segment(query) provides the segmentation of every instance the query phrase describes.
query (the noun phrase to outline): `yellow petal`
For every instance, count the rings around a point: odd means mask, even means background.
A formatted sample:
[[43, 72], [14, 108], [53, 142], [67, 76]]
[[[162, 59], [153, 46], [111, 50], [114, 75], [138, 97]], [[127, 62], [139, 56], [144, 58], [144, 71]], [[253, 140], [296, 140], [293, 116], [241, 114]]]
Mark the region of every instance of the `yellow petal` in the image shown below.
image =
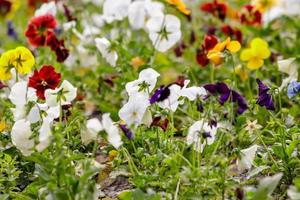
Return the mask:
[[226, 47], [231, 53], [235, 53], [239, 51], [241, 47], [240, 43], [237, 41], [231, 41]]
[[260, 38], [254, 38], [251, 42], [251, 48], [255, 47], [262, 48], [268, 48], [268, 43], [264, 40]]
[[251, 49], [245, 49], [241, 52], [240, 59], [243, 61], [247, 61], [251, 59], [251, 57], [253, 57]]
[[18, 72], [18, 73], [23, 74], [27, 74], [32, 70], [30, 69], [34, 66], [35, 62], [34, 56], [32, 54], [30, 50], [24, 47], [19, 47], [15, 49], [15, 53], [16, 57], [21, 59], [21, 61], [17, 59], [15, 60], [14, 64]]
[[221, 64], [223, 60], [222, 55], [222, 53], [220, 52], [211, 50], [211, 52], [210, 50], [207, 56], [210, 61], [216, 65], [217, 65]]
[[253, 58], [255, 59], [250, 59], [247, 65], [248, 68], [252, 70], [255, 70], [260, 68], [264, 63], [265, 62], [261, 59]]

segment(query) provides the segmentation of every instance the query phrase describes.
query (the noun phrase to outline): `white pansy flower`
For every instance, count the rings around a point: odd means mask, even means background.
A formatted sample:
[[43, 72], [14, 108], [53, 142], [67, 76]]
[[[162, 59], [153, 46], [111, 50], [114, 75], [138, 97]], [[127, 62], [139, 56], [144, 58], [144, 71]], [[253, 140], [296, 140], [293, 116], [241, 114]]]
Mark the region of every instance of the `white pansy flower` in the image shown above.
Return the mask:
[[110, 49], [111, 47], [111, 43], [105, 38], [96, 38], [95, 40], [96, 46], [97, 48], [105, 59], [111, 66], [115, 67], [116, 66], [117, 58], [118, 60], [118, 55], [116, 51]]
[[241, 158], [237, 161], [238, 169], [241, 172], [245, 172], [243, 171], [251, 169], [258, 147], [258, 145], [254, 145], [250, 147], [242, 150], [240, 151], [241, 155]]
[[278, 64], [278, 70], [281, 72], [288, 74], [288, 77], [284, 79], [283, 80], [281, 85], [279, 89], [280, 91], [285, 87], [291, 82], [299, 80], [298, 79], [298, 71], [297, 66], [295, 62], [295, 58], [288, 58], [290, 59], [281, 60], [277, 62]]
[[[161, 75], [153, 69], [151, 68], [147, 68], [149, 69], [145, 69], [140, 72], [139, 77], [137, 80], [133, 81], [127, 83], [125, 87], [127, 92], [129, 96], [133, 95], [137, 93], [142, 93], [148, 95], [154, 88], [156, 84], [157, 80], [157, 78]], [[146, 86], [146, 88], [140, 88], [144, 86]]]
[[30, 122], [24, 119], [22, 119], [15, 122], [12, 128], [11, 135], [12, 143], [21, 151], [23, 155], [28, 156], [32, 153], [33, 153], [34, 140], [30, 138], [32, 134], [30, 124]]
[[36, 147], [37, 151], [41, 152], [42, 151], [45, 149], [50, 145], [52, 137], [51, 126], [53, 122], [54, 121], [50, 118], [47, 117], [43, 118], [43, 122], [39, 130], [39, 142]]
[[190, 82], [190, 80], [185, 80], [184, 83], [184, 85], [182, 89], [180, 90], [179, 95], [187, 98], [191, 101], [193, 101], [198, 97], [203, 97], [207, 95], [207, 93], [205, 89], [206, 88], [194, 86], [187, 88], [187, 86]]
[[111, 23], [116, 20], [121, 21], [119, 20], [123, 20], [128, 14], [128, 8], [131, 2], [131, 0], [105, 0], [105, 1], [103, 4], [103, 17], [107, 23]]
[[45, 15], [49, 14], [50, 15], [55, 16], [57, 11], [56, 5], [54, 1], [47, 3], [43, 3], [40, 8], [36, 10], [34, 16], [36, 17]]
[[104, 129], [108, 135], [108, 142], [114, 146], [117, 150], [123, 143], [119, 132], [119, 129], [114, 123], [110, 117], [110, 114], [108, 113], [104, 113], [102, 117], [102, 125]]
[[27, 86], [27, 82], [23, 81], [21, 81], [16, 83], [12, 86], [10, 93], [8, 97], [11, 102], [15, 105], [15, 106], [16, 107], [11, 109], [13, 113], [15, 122], [16, 121], [27, 117], [28, 120], [32, 123], [34, 123], [40, 120], [40, 116], [39, 111], [36, 105], [34, 106], [26, 114], [26, 105], [30, 102], [37, 102], [36, 90]]
[[145, 23], [148, 18], [153, 17], [163, 16], [164, 15], [163, 12], [164, 7], [162, 3], [158, 2], [153, 2], [150, 0], [144, 0], [140, 1], [135, 1], [132, 3], [130, 5], [128, 9], [128, 16], [129, 22], [132, 28], [135, 29], [140, 29], [145, 27]]
[[167, 98], [162, 101], [158, 102], [159, 107], [170, 110], [173, 112], [175, 112], [177, 109], [179, 105], [183, 103], [183, 101], [179, 100], [180, 96], [181, 88], [180, 86], [176, 84], [172, 84], [168, 89], [170, 90], [170, 94], [169, 94], [168, 98]]
[[64, 105], [71, 104], [72, 101], [76, 98], [77, 94], [77, 88], [74, 87], [69, 81], [65, 80], [64, 80], [59, 88], [55, 89], [47, 89], [45, 92], [45, 96], [46, 104], [50, 107], [55, 107], [59, 105]]
[[266, 24], [275, 19], [280, 17], [284, 15], [289, 16], [300, 16], [300, 11], [299, 13], [300, 7], [300, 0], [278, 0], [278, 1], [275, 6], [266, 12], [263, 13], [263, 17], [262, 17], [264, 24]]
[[119, 111], [119, 117], [129, 126], [133, 124], [136, 125], [140, 125], [143, 121], [144, 115], [146, 112], [146, 111], [150, 104], [149, 101], [148, 96], [147, 96], [141, 94], [137, 93], [134, 95], [130, 96], [128, 101]]
[[152, 42], [152, 43], [157, 50], [161, 52], [165, 52], [166, 51], [176, 44], [180, 39], [181, 38], [180, 21], [176, 16], [170, 15], [166, 15], [164, 16], [158, 16], [150, 18], [147, 23], [146, 26], [149, 32], [149, 36]]
[[99, 119], [95, 118], [94, 118], [87, 120], [87, 126], [86, 124], [87, 130], [88, 131], [82, 131], [81, 134], [81, 139], [83, 143], [83, 144], [87, 145], [88, 144], [92, 141], [96, 140], [99, 132], [103, 130], [103, 127]]
[[206, 145], [210, 145], [215, 141], [215, 137], [218, 128], [214, 126], [210, 126], [208, 123], [203, 120], [199, 120], [201, 121], [197, 121], [189, 128], [186, 142], [187, 142], [188, 145], [192, 145], [193, 143], [193, 148], [197, 151], [202, 152], [205, 146]]

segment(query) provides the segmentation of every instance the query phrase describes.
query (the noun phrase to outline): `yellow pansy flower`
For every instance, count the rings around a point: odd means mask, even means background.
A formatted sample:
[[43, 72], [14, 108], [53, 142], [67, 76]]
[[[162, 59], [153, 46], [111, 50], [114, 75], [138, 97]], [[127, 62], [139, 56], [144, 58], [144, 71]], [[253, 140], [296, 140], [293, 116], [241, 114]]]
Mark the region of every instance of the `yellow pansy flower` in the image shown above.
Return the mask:
[[190, 14], [190, 10], [187, 9], [186, 6], [182, 0], [167, 0], [168, 3], [172, 5], [176, 6], [179, 11], [186, 15], [189, 15]]
[[1, 16], [8, 20], [12, 19], [15, 13], [19, 8], [21, 3], [20, 0], [1, 0], [0, 3], [0, 18]]
[[0, 121], [0, 132], [4, 131], [6, 127], [6, 123], [4, 121]]
[[252, 3], [260, 12], [264, 12], [270, 9], [276, 5], [277, 4], [277, 0], [252, 0]]
[[242, 67], [242, 65], [239, 65], [235, 67], [234, 72], [235, 73], [239, 76], [242, 81], [246, 81], [248, 78], [248, 74], [245, 68]]
[[8, 80], [12, 78], [11, 69], [14, 68], [13, 62], [14, 63], [16, 57], [15, 56], [14, 50], [10, 50], [8, 51], [3, 53], [0, 58], [0, 80]]
[[18, 47], [14, 50], [15, 56], [15, 60], [13, 64], [16, 69], [17, 70], [19, 74], [28, 74], [31, 70], [35, 63], [35, 59], [30, 50], [25, 47]]
[[208, 59], [213, 63], [216, 65], [222, 64], [224, 56], [223, 52], [226, 50], [227, 50], [232, 53], [235, 53], [239, 51], [241, 47], [240, 43], [237, 41], [230, 41], [232, 40], [228, 37], [225, 41], [217, 43], [214, 48], [209, 51], [207, 55]]
[[271, 53], [269, 49], [268, 44], [267, 42], [260, 38], [254, 38], [250, 43], [250, 47], [246, 49], [245, 49], [241, 52], [240, 59], [243, 61], [247, 61], [247, 67], [252, 70], [259, 69], [264, 63], [264, 59], [266, 59], [270, 57]]
[[135, 70], [138, 70], [139, 67], [145, 64], [145, 62], [142, 58], [138, 57], [133, 57], [135, 58], [132, 58], [130, 63]]

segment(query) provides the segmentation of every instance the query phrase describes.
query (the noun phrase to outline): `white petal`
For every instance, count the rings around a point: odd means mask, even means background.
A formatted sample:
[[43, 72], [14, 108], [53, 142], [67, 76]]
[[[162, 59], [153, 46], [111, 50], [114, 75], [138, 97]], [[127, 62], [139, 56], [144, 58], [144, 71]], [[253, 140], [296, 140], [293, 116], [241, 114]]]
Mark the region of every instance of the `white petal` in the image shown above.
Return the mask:
[[146, 16], [145, 3], [141, 1], [137, 1], [130, 4], [128, 11], [128, 16], [129, 22], [132, 28], [135, 29], [140, 29], [144, 27]]
[[30, 126], [30, 122], [25, 120], [26, 119], [22, 119], [17, 121], [16, 121], [12, 128], [11, 135], [12, 143], [21, 151], [23, 155], [28, 156], [34, 151], [32, 149], [34, 145], [34, 141], [32, 139], [28, 139], [30, 138], [32, 134]]
[[35, 15], [34, 16], [36, 17], [44, 15], [49, 14], [53, 16], [57, 15], [56, 14], [56, 10], [57, 12], [56, 7], [54, 0], [53, 2], [45, 3], [42, 4], [40, 8], [35, 11]]
[[256, 154], [257, 148], [258, 150], [258, 145], [254, 145], [246, 149], [241, 150], [241, 158], [242, 159], [238, 160], [238, 167], [239, 171], [243, 172], [243, 171], [251, 169]]
[[39, 143], [36, 147], [37, 151], [41, 152], [42, 151], [48, 147], [50, 145], [52, 136], [51, 129], [51, 125], [53, 121], [52, 119], [46, 117], [46, 118], [43, 119], [43, 121], [42, 125], [39, 130]]
[[104, 128], [108, 135], [108, 140], [116, 149], [120, 147], [121, 146], [123, 142], [122, 142], [118, 127], [114, 125], [114, 124], [111, 118], [109, 113], [105, 113], [102, 117], [102, 124]]
[[85, 145], [90, 143], [92, 141], [97, 139], [98, 132], [102, 131], [103, 129], [103, 127], [101, 123], [97, 118], [95, 118], [87, 120], [87, 131], [82, 131], [81, 134], [81, 139], [82, 141]]

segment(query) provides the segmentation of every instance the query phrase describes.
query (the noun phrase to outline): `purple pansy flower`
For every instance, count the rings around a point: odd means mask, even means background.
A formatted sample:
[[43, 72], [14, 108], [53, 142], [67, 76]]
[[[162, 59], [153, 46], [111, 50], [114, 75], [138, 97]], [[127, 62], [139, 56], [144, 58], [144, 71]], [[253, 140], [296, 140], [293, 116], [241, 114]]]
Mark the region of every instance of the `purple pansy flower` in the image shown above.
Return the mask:
[[262, 83], [262, 81], [258, 79], [256, 79], [257, 85], [258, 83], [259, 91], [258, 97], [256, 103], [261, 106], [264, 107], [269, 110], [275, 110], [273, 99], [271, 94], [268, 94], [268, 92], [270, 89], [269, 87]]
[[122, 130], [126, 137], [130, 140], [134, 139], [134, 135], [132, 131], [128, 128], [127, 127], [125, 124], [119, 124], [120, 129]]
[[294, 82], [289, 83], [287, 93], [288, 98], [291, 99], [297, 95], [300, 91], [300, 82], [292, 81]]
[[229, 88], [226, 84], [222, 82], [219, 82], [215, 84], [207, 84], [203, 86], [206, 90], [212, 94], [220, 94], [219, 100], [219, 104], [224, 105], [225, 102], [230, 99], [232, 103], [233, 102], [234, 102], [238, 104], [238, 111], [237, 109], [238, 114], [242, 114], [248, 107], [245, 99], [237, 92], [233, 90], [229, 89]]
[[151, 97], [149, 101], [150, 101], [150, 104], [154, 104], [153, 103], [162, 101], [168, 98], [170, 94], [170, 92], [169, 85], [167, 86], [159, 86], [161, 87], [157, 89]]
[[12, 21], [7, 21], [7, 35], [11, 38], [15, 40], [18, 40], [18, 36], [13, 26], [13, 25]]

